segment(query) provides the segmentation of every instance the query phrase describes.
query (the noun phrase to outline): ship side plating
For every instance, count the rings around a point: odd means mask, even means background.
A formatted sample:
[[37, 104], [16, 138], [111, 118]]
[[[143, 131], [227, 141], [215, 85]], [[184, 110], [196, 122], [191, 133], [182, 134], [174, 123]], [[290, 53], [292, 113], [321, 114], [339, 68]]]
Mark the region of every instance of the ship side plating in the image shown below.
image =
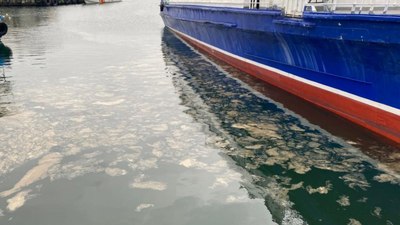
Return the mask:
[[301, 16], [288, 16], [282, 9], [276, 8], [254, 9], [246, 8], [180, 4], [168, 4], [163, 6], [161, 14], [165, 24], [186, 40], [215, 56], [250, 74], [299, 96], [307, 100], [334, 112], [395, 141], [400, 143], [400, 38], [400, 17], [396, 15], [355, 14], [316, 12], [315, 8], [303, 11]]

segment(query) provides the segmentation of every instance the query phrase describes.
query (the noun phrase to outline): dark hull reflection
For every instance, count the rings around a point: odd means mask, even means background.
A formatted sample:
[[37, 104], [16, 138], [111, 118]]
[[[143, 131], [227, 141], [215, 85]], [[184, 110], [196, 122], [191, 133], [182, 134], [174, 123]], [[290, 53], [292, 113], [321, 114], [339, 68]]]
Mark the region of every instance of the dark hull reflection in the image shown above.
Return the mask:
[[206, 59], [192, 50], [167, 30], [164, 29], [162, 49], [167, 69], [180, 96], [183, 105], [187, 107], [186, 113], [190, 115], [198, 122], [206, 125], [213, 135], [217, 136], [212, 144], [218, 147], [240, 167], [244, 169], [254, 177], [253, 182], [243, 185], [248, 191], [250, 197], [261, 197], [265, 199], [265, 205], [273, 215], [275, 221], [280, 224], [322, 224], [326, 225], [349, 224], [395, 224], [400, 218], [398, 207], [400, 200], [396, 197], [399, 191], [399, 177], [393, 164], [382, 164], [366, 156], [353, 146], [332, 136], [300, 119], [270, 100], [251, 91], [236, 79], [219, 68], [220, 66]]
[[273, 86], [259, 80], [234, 68], [219, 60], [214, 58], [208, 58], [216, 63], [229, 73], [229, 75], [240, 80], [261, 94], [281, 104], [286, 108], [301, 116], [313, 124], [315, 124], [332, 134], [343, 139], [348, 143], [360, 149], [365, 154], [372, 158], [388, 164], [393, 164], [392, 168], [400, 172], [400, 168], [396, 168], [396, 164], [400, 162], [400, 158], [398, 156], [396, 161], [393, 156], [397, 155], [400, 149], [400, 145], [393, 142], [387, 139], [353, 123], [327, 110], [317, 107], [313, 104]]
[[11, 113], [10, 106], [12, 103], [12, 82], [8, 81], [3, 69], [4, 66], [10, 65], [11, 58], [12, 54], [12, 50], [1, 42], [0, 43], [0, 117], [2, 117]]
[[0, 66], [7, 65], [11, 64], [10, 63], [10, 61], [12, 54], [12, 50], [1, 42], [0, 43]]

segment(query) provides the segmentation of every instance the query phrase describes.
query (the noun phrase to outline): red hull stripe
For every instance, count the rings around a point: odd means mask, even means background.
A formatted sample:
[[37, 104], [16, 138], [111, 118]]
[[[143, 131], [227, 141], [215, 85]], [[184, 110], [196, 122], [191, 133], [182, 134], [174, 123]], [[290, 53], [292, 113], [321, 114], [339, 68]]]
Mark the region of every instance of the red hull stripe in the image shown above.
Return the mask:
[[[278, 87], [339, 115], [347, 119], [398, 143], [400, 143], [400, 117], [399, 110], [394, 108], [377, 103], [372, 102], [363, 99], [364, 102], [357, 101], [357, 97], [350, 98], [345, 96], [350, 94], [342, 93], [338, 94], [328, 90], [300, 81], [302, 78], [293, 79], [293, 75], [288, 75], [283, 72], [279, 74], [279, 70], [269, 69], [265, 66], [260, 66], [258, 63], [236, 57], [231, 54], [228, 54], [224, 51], [197, 40], [180, 32], [170, 28], [174, 32], [179, 35], [182, 39], [201, 50], [206, 52], [215, 57], [241, 70], [266, 82]], [[309, 83], [313, 83], [311, 80]]]

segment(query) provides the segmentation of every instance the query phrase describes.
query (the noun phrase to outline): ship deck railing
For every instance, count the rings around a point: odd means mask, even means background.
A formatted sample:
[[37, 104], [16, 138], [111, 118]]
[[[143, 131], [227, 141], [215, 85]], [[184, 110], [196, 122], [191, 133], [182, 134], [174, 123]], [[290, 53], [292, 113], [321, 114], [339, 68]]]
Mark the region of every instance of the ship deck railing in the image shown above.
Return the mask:
[[386, 2], [380, 1], [377, 4], [376, 1], [355, 1], [351, 3], [345, 2], [339, 2], [335, 1], [331, 2], [327, 2], [309, 3], [305, 5], [305, 11], [330, 13], [351, 14], [400, 14], [400, 1], [394, 1], [386, 0]]
[[327, 13], [348, 14], [381, 14], [400, 15], [400, 0], [215, 0], [217, 1], [209, 0], [164, 0], [166, 4], [177, 4], [198, 5], [222, 7], [230, 7], [251, 9], [258, 10], [268, 9], [281, 10], [284, 15], [288, 16], [299, 17], [305, 12]]

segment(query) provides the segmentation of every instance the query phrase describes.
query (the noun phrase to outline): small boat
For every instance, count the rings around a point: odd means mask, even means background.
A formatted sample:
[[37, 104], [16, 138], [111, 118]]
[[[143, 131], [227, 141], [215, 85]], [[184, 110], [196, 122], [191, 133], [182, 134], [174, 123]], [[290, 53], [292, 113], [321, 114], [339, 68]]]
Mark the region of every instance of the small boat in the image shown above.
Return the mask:
[[5, 17], [0, 15], [0, 38], [5, 35], [6, 35], [8, 31], [8, 27], [6, 23], [4, 22], [5, 18]]
[[232, 65], [245, 72], [339, 115], [395, 142], [400, 144], [400, 0], [232, 0], [162, 0], [160, 6], [161, 16], [166, 26], [185, 41], [203, 51]]
[[84, 4], [98, 4], [113, 3], [120, 2], [123, 0], [84, 0]]

